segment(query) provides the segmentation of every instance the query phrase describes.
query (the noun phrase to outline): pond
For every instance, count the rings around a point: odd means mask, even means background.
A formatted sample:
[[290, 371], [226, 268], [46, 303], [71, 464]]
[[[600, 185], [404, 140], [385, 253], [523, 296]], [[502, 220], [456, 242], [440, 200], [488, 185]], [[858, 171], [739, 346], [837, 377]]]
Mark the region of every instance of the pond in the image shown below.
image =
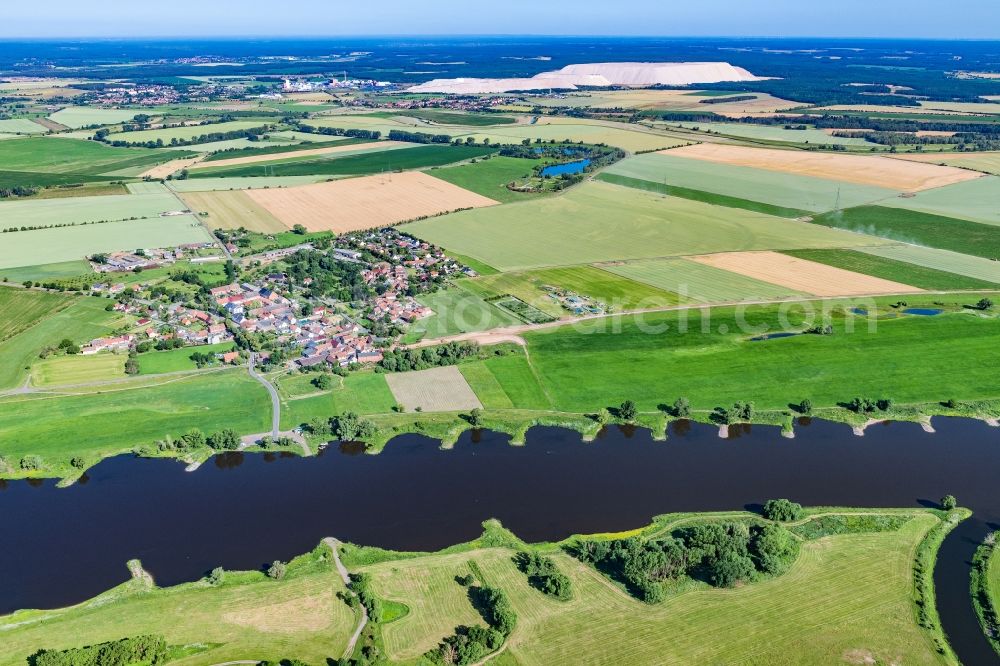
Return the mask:
[[0, 482], [0, 508], [6, 526], [0, 558], [0, 613], [26, 607], [56, 607], [79, 602], [127, 579], [126, 560], [139, 557], [161, 586], [196, 579], [212, 568], [251, 569], [308, 551], [326, 536], [402, 550], [435, 550], [479, 536], [482, 520], [494, 517], [527, 541], [556, 540], [577, 533], [625, 530], [647, 524], [655, 515], [668, 512], [726, 510], [755, 506], [772, 497], [789, 497], [804, 504], [903, 507], [926, 505], [951, 492], [976, 513], [947, 538], [935, 572], [939, 608], [949, 637], [965, 663], [989, 663], [992, 652], [979, 630], [968, 595], [968, 559], [991, 525], [1000, 523], [996, 470], [1000, 468], [1000, 430], [975, 420], [934, 418], [935, 434], [925, 433], [917, 423], [873, 425], [859, 438], [845, 425], [805, 419], [796, 428], [796, 439], [785, 439], [775, 427], [733, 427], [730, 439], [719, 439], [716, 426], [676, 422], [665, 442], [655, 442], [646, 430], [610, 427], [595, 442], [582, 443], [578, 433], [554, 428], [532, 428], [525, 446], [509, 446], [506, 436], [490, 432], [467, 432], [451, 450], [441, 450], [436, 442], [414, 434], [395, 438], [380, 455], [364, 455], [359, 446], [331, 445], [315, 458], [233, 452], [218, 456], [190, 474], [178, 462], [124, 457], [109, 459], [92, 468], [83, 482], [61, 490], [51, 480]]
[[940, 314], [944, 311], [942, 309], [926, 308], [907, 308], [902, 311], [905, 314], [923, 316], [935, 316]]
[[802, 335], [800, 332], [777, 332], [773, 333], [765, 334], [749, 338], [749, 341], [761, 341], [791, 337]]
[[549, 176], [554, 177], [569, 174], [577, 174], [582, 173], [591, 162], [588, 158], [564, 163], [547, 166], [540, 170], [541, 177]]

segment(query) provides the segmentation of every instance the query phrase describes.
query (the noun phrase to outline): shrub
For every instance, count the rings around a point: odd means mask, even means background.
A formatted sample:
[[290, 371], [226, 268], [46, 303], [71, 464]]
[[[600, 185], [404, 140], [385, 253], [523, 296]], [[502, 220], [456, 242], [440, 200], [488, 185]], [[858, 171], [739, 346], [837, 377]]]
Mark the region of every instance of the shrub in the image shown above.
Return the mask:
[[125, 638], [89, 646], [64, 650], [41, 650], [28, 660], [36, 666], [130, 666], [134, 664], [146, 664], [154, 666], [167, 662], [167, 648], [165, 638], [160, 635], [140, 635], [140, 636]]
[[955, 496], [949, 494], [942, 497], [940, 501], [940, 505], [943, 510], [949, 511], [954, 510], [957, 506], [957, 500]]
[[276, 580], [280, 580], [285, 576], [287, 568], [285, 563], [284, 563], [279, 560], [275, 560], [267, 570], [266, 574], [270, 578]]
[[682, 418], [690, 417], [691, 409], [689, 400], [685, 397], [679, 397], [673, 404], [673, 413], [675, 417]]
[[217, 586], [221, 585], [224, 581], [225, 573], [223, 567], [215, 567], [209, 574], [207, 578], [208, 582], [213, 586]]
[[522, 551], [517, 553], [512, 559], [521, 572], [527, 575], [529, 584], [545, 594], [564, 600], [571, 598], [571, 580], [559, 571], [551, 558], [536, 554]]
[[796, 520], [801, 517], [802, 511], [801, 505], [786, 499], [771, 499], [765, 502], [762, 511], [762, 515], [770, 520], [784, 522]]
[[626, 400], [619, 406], [619, 417], [626, 421], [633, 421], [637, 415], [637, 408], [635, 402], [631, 400]]
[[22, 457], [19, 463], [20, 468], [25, 471], [35, 471], [41, 469], [43, 463], [41, 458], [36, 455], [27, 455]]
[[812, 413], [813, 406], [811, 400], [805, 398], [799, 405], [798, 411], [804, 415], [808, 415]]
[[239, 436], [233, 429], [224, 429], [211, 435], [207, 438], [207, 442], [210, 447], [216, 450], [235, 450], [239, 448], [241, 441]]

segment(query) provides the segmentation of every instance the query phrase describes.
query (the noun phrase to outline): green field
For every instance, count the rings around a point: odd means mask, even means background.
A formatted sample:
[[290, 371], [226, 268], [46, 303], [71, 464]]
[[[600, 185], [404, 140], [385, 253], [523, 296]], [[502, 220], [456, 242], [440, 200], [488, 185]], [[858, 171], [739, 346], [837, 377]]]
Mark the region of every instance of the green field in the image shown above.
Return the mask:
[[191, 428], [199, 428], [207, 433], [230, 427], [241, 433], [263, 432], [270, 424], [271, 407], [266, 390], [242, 369], [169, 378], [155, 383], [131, 384], [132, 388], [119, 387], [115, 390], [56, 396], [44, 394], [0, 398], [0, 437], [4, 454], [15, 460], [26, 454], [37, 454], [48, 464], [65, 464], [74, 454], [93, 460], [128, 451], [139, 445], [149, 446], [166, 435], [179, 436]]
[[634, 281], [590, 266], [576, 266], [536, 270], [520, 273], [515, 272], [481, 277], [467, 283], [469, 287], [487, 297], [511, 294], [532, 305], [555, 316], [566, 315], [567, 311], [543, 289], [545, 285], [569, 290], [603, 303], [616, 311], [677, 305], [681, 300], [677, 294]]
[[186, 141], [207, 134], [231, 132], [261, 127], [269, 123], [265, 120], [248, 120], [244, 121], [233, 121], [200, 125], [181, 126], [158, 129], [116, 133], [108, 135], [107, 142], [121, 141], [136, 144], [162, 140], [164, 144], [169, 145], [171, 140]]
[[397, 403], [385, 380], [385, 375], [373, 373], [354, 373], [344, 378], [336, 377], [335, 388], [330, 391], [321, 392], [310, 383], [316, 375], [300, 375], [283, 378], [278, 384], [283, 399], [282, 427], [296, 427], [314, 418], [326, 419], [350, 411], [360, 414], [390, 413]]
[[358, 175], [445, 165], [495, 152], [495, 148], [480, 145], [466, 146], [438, 145], [409, 146], [404, 150], [383, 150], [334, 158], [324, 158], [320, 156], [300, 160], [239, 165], [192, 170], [189, 178], [247, 177], [251, 176]]
[[11, 282], [23, 282], [27, 280], [42, 280], [71, 278], [83, 275], [96, 275], [88, 261], [80, 259], [70, 261], [2, 269], [0, 280], [4, 278]]
[[100, 336], [105, 335], [125, 321], [125, 317], [117, 313], [104, 311], [108, 300], [87, 297], [73, 300], [70, 306], [46, 317], [30, 328], [0, 343], [0, 389], [10, 388], [22, 383], [30, 365], [38, 359], [39, 351], [48, 346], [55, 346], [66, 337], [79, 344]]
[[[686, 122], [684, 123], [667, 123], [667, 127], [673, 126], [712, 134], [730, 136], [770, 142], [774, 141], [810, 145], [839, 145], [859, 147], [872, 147], [876, 145], [858, 137], [845, 138], [832, 136], [821, 129], [809, 128], [802, 130], [786, 129], [782, 126], [745, 123], [697, 122]], [[705, 105], [707, 110], [711, 110], [711, 106]]]
[[[96, 141], [50, 137], [35, 137], [0, 142], [0, 166], [5, 170], [0, 177], [4, 183], [10, 182], [16, 177], [19, 182], [45, 184], [63, 182], [82, 182], [101, 179], [99, 175], [122, 169], [148, 167], [192, 154], [183, 150], [153, 150], [146, 148], [115, 148]], [[57, 176], [62, 173], [61, 181]]]
[[852, 250], [790, 250], [783, 253], [793, 256], [833, 266], [929, 290], [996, 289], [998, 284], [961, 275], [924, 267], [914, 264]]
[[951, 218], [957, 218], [996, 226], [1000, 225], [1000, 177], [989, 176], [915, 193], [912, 197], [901, 198], [897, 197], [878, 202], [880, 206], [908, 209]]
[[122, 354], [103, 353], [92, 355], [54, 356], [37, 362], [32, 368], [32, 385], [37, 386], [73, 385], [124, 378], [126, 356]]
[[[388, 561], [360, 567], [373, 575], [379, 596], [407, 605], [408, 615], [381, 628], [386, 648], [391, 659], [411, 664], [457, 626], [483, 623], [455, 576], [468, 572], [472, 561], [487, 583], [507, 592], [519, 620], [498, 663], [531, 665], [577, 663], [584, 654], [586, 663], [615, 664], [810, 664], [839, 662], [844, 654], [871, 658], [874, 663], [938, 664], [951, 662], [937, 653], [929, 635], [916, 624], [913, 597], [914, 550], [939, 519], [931, 513], [918, 512], [897, 531], [839, 535], [805, 541], [791, 569], [782, 576], [732, 589], [696, 587], [652, 605], [637, 601], [589, 566], [555, 549], [548, 549], [559, 571], [571, 578], [573, 599], [558, 601], [533, 589], [511, 561], [512, 551], [505, 548], [475, 548]], [[730, 514], [724, 517], [746, 517], [750, 514]]]
[[560, 195], [541, 200], [455, 213], [405, 225], [402, 229], [421, 238], [503, 270], [673, 256], [737, 250], [848, 247], [873, 242], [865, 237], [743, 210], [719, 207], [675, 197], [668, 197], [600, 182], [586, 182]]
[[[279, 140], [276, 145], [268, 141], [248, 142], [250, 147], [233, 150], [222, 150], [206, 157], [202, 162], [207, 163], [227, 159], [276, 154], [280, 155], [300, 150], [323, 148], [360, 142], [360, 140], [349, 139], [342, 137], [324, 137], [320, 140], [310, 141], [294, 144], [289, 144], [284, 141]], [[300, 136], [311, 137], [307, 133]], [[260, 145], [255, 147], [255, 143]]]
[[[348, 140], [342, 147], [346, 149], [331, 153], [297, 156], [293, 153], [284, 155], [279, 154], [270, 159], [253, 162], [248, 165], [228, 165], [198, 167], [190, 171], [195, 172], [204, 172], [213, 176], [226, 173], [236, 167], [248, 166], [259, 167], [259, 172], [270, 172], [274, 167], [306, 163], [322, 162], [328, 160], [337, 160], [353, 156], [409, 149], [420, 147], [422, 144], [408, 143], [392, 143], [381, 141], [373, 141], [363, 142], [359, 140]], [[348, 149], [348, 145], [356, 146]]]
[[26, 118], [19, 119], [0, 119], [0, 132], [4, 133], [19, 134], [35, 134], [44, 133], [48, 131], [45, 127]]
[[149, 375], [183, 371], [196, 369], [197, 365], [189, 357], [196, 352], [213, 354], [233, 351], [234, 345], [231, 341], [212, 345], [203, 345], [191, 347], [186, 347], [164, 351], [151, 351], [138, 355], [137, 359], [139, 364], [140, 374]]
[[6, 340], [29, 328], [47, 316], [56, 312], [70, 305], [72, 299], [61, 294], [14, 288], [0, 287], [0, 312], [4, 313], [0, 321], [0, 341]]
[[[31, 266], [77, 260], [94, 253], [142, 248], [170, 247], [188, 243], [211, 242], [211, 238], [196, 218], [190, 215], [178, 216], [45, 229], [4, 234], [0, 250], [0, 272], [9, 267]], [[65, 199], [32, 203], [54, 203]]]
[[962, 275], [994, 283], [1000, 283], [1000, 264], [991, 260], [950, 251], [904, 244], [894, 244], [874, 247], [856, 248], [864, 253], [910, 263], [940, 271]]
[[935, 215], [912, 210], [882, 206], [862, 206], [816, 216], [812, 221], [816, 224], [928, 247], [942, 249], [988, 259], [1000, 258], [1000, 230], [997, 226]]
[[93, 197], [72, 197], [37, 200], [0, 202], [0, 226], [48, 226], [59, 224], [126, 220], [132, 218], [153, 218], [165, 212], [183, 210], [183, 204], [172, 193], [130, 194]]
[[852, 207], [895, 196], [895, 191], [881, 187], [844, 183], [813, 177], [691, 159], [665, 153], [649, 153], [625, 159], [606, 169], [603, 174], [626, 177], [674, 187], [723, 195], [737, 199], [767, 204], [789, 209], [792, 217], [799, 217], [798, 211], [820, 212], [835, 209], [839, 198], [841, 207]]
[[[838, 314], [832, 318], [832, 336], [803, 335], [754, 343], [747, 338], [768, 331], [781, 331], [781, 306], [769, 305], [742, 308], [714, 308], [706, 315], [696, 309], [622, 317], [612, 327], [609, 318], [524, 334], [534, 369], [556, 409], [580, 414], [634, 399], [641, 410], [650, 411], [683, 395], [701, 410], [753, 399], [758, 409], [783, 410], [807, 397], [817, 406], [833, 406], [857, 396], [886, 395], [901, 403], [938, 401], [953, 395], [970, 400], [998, 397], [992, 364], [967, 362], [988, 357], [1000, 328], [1000, 320], [960, 312], [932, 317], [906, 317], [878, 321], [870, 332], [867, 320]], [[968, 305], [978, 299], [907, 295], [908, 304], [943, 302]], [[787, 320], [793, 328], [804, 328], [803, 313], [807, 306], [801, 304], [787, 309]], [[856, 300], [871, 309], [871, 299]], [[850, 360], [864, 357], [863, 365]]]
[[496, 114], [480, 113], [460, 113], [430, 109], [403, 110], [399, 115], [417, 118], [438, 124], [480, 127], [484, 126], [512, 124], [517, 120], [513, 117]]
[[601, 268], [612, 273], [665, 290], [676, 292], [693, 301], [706, 303], [787, 298], [806, 295], [801, 292], [714, 267], [680, 258], [631, 261], [623, 263], [603, 264]]
[[23, 666], [27, 656], [40, 648], [61, 649], [119, 639], [126, 635], [163, 634], [172, 646], [188, 646], [187, 657], [177, 662], [190, 666], [201, 666], [242, 659], [248, 655], [277, 662], [292, 655], [309, 663], [322, 664], [328, 656], [340, 657], [357, 621], [351, 609], [335, 595], [345, 589], [332, 563], [329, 549], [323, 546], [290, 562], [285, 576], [280, 582], [268, 578], [261, 572], [227, 572], [224, 585], [212, 586], [202, 580], [169, 588], [148, 588], [134, 579], [84, 604], [57, 611], [25, 611], [0, 618], [5, 637], [0, 662], [3, 666]]
[[135, 115], [148, 112], [141, 109], [109, 109], [97, 107], [67, 107], [49, 115], [49, 119], [71, 128], [80, 128], [95, 125], [115, 124], [133, 119]]
[[540, 160], [509, 157], [493, 156], [488, 159], [479, 160], [475, 163], [468, 163], [452, 167], [433, 169], [428, 174], [453, 184], [503, 203], [522, 201], [538, 197], [540, 194], [510, 191], [506, 186], [509, 182], [525, 180], [533, 175], [532, 169]]
[[996, 175], [1000, 175], [1000, 152], [982, 152], [969, 154], [961, 153], [952, 155], [946, 154], [941, 156], [940, 160], [935, 163], [972, 169]]
[[418, 296], [418, 301], [435, 312], [432, 316], [419, 320], [411, 327], [408, 337], [414, 339], [421, 337], [434, 338], [466, 332], [482, 330], [522, 323], [510, 314], [484, 301], [472, 287], [469, 281], [463, 279], [450, 288], [432, 293]]
[[172, 190], [179, 192], [214, 191], [244, 189], [291, 187], [325, 181], [329, 177], [321, 175], [307, 176], [253, 177], [215, 178], [200, 178], [170, 181], [169, 186]]

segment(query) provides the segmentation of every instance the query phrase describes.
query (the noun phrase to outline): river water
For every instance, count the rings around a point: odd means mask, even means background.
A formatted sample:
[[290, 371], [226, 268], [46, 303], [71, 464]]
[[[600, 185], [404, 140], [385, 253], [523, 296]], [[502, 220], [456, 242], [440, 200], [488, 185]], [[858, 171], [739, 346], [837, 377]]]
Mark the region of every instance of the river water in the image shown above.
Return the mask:
[[83, 600], [127, 579], [125, 560], [139, 557], [161, 586], [196, 579], [215, 566], [236, 569], [254, 568], [310, 550], [325, 536], [402, 550], [433, 550], [477, 537], [483, 520], [494, 516], [526, 541], [561, 539], [573, 533], [616, 531], [642, 526], [660, 513], [753, 508], [771, 497], [788, 497], [803, 504], [900, 507], [928, 505], [949, 492], [976, 513], [945, 541], [935, 573], [939, 609], [948, 638], [966, 665], [997, 661], [975, 620], [968, 594], [969, 559], [986, 532], [1000, 524], [1000, 430], [972, 420], [937, 418], [931, 435], [912, 422], [874, 425], [858, 438], [846, 426], [820, 421], [799, 424], [795, 439], [782, 438], [777, 428], [754, 426], [720, 440], [715, 427], [681, 422], [673, 424], [667, 442], [654, 442], [647, 431], [610, 428], [592, 443], [581, 443], [578, 433], [552, 428], [532, 428], [523, 447], [508, 446], [506, 436], [488, 432], [466, 433], [451, 451], [439, 450], [437, 442], [417, 435], [399, 436], [377, 456], [362, 455], [358, 447], [333, 445], [314, 458], [234, 453], [220, 455], [190, 474], [177, 462], [120, 457], [107, 460], [92, 469], [81, 483], [59, 490], [53, 481], [6, 482], [0, 490], [5, 539], [0, 558], [0, 613], [27, 607], [58, 607]]

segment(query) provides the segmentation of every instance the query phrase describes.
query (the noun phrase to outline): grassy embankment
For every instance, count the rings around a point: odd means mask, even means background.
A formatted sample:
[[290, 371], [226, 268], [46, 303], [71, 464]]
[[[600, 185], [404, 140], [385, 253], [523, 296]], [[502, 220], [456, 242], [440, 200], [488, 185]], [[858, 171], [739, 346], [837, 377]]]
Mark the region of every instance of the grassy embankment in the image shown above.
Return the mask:
[[973, 603], [982, 628], [993, 648], [1000, 656], [1000, 549], [996, 548], [996, 533], [991, 533], [975, 553], [970, 581], [970, 591]]
[[[800, 401], [811, 400], [813, 416], [860, 425], [871, 419], [921, 420], [936, 414], [989, 418], [1000, 416], [994, 373], [988, 364], [969, 360], [990, 358], [1000, 323], [993, 313], [967, 309], [980, 295], [907, 295], [907, 305], [942, 308], [938, 316], [903, 315], [889, 305], [899, 298], [843, 299], [830, 306], [831, 335], [806, 335], [755, 342], [748, 338], [766, 329], [777, 331], [784, 312], [793, 331], [805, 329], [804, 305], [703, 308], [603, 318], [524, 334], [527, 350], [511, 345], [505, 354], [484, 353], [483, 357], [465, 362], [459, 368], [486, 409], [484, 427], [511, 434], [515, 443], [524, 442], [526, 430], [535, 425], [562, 426], [592, 436], [601, 426], [593, 414], [632, 399], [639, 409], [635, 422], [662, 438], [673, 413], [669, 406], [681, 395], [691, 400], [691, 418], [704, 422], [719, 422], [714, 410], [741, 401], [755, 402], [754, 423], [778, 425], [790, 431]], [[1, 453], [14, 463], [27, 454], [41, 455], [47, 466], [29, 475], [67, 475], [69, 458], [80, 456], [92, 464], [102, 457], [142, 447], [152, 455], [180, 455], [176, 452], [159, 453], [151, 443], [169, 434], [176, 437], [196, 426], [207, 433], [229, 427], [245, 434], [264, 431], [269, 410], [265, 390], [236, 368], [170, 378], [142, 377], [109, 387], [82, 389], [75, 395], [24, 395], [0, 399], [0, 420]], [[393, 411], [396, 403], [382, 375], [369, 371], [352, 374], [326, 392], [313, 387], [307, 374], [278, 379], [283, 394], [282, 428], [351, 411], [366, 415], [380, 430], [369, 444], [376, 452], [394, 435], [416, 431], [452, 444], [470, 425], [460, 412], [406, 413]], [[893, 400], [891, 408], [858, 414], [845, 407], [855, 397]], [[868, 317], [847, 313], [852, 304], [878, 309], [870, 330]], [[21, 349], [30, 358], [38, 347]], [[6, 476], [28, 475], [11, 468]], [[756, 328], [743, 332], [741, 320]], [[686, 318], [688, 331], [679, 331]]]
[[[942, 537], [969, 512], [960, 509], [949, 515], [933, 510], [815, 508], [789, 527], [800, 544], [799, 554], [786, 573], [724, 590], [687, 576], [659, 604], [638, 601], [613, 580], [563, 550], [582, 537], [575, 536], [558, 543], [526, 544], [494, 521], [487, 521], [481, 538], [434, 553], [403, 553], [346, 544], [341, 547], [341, 557], [352, 572], [371, 574], [374, 590], [388, 612], [369, 632], [391, 663], [415, 663], [458, 625], [485, 624], [456, 576], [474, 573], [479, 583], [504, 590], [517, 614], [516, 626], [504, 645], [499, 663], [540, 664], [572, 663], [585, 654], [592, 661], [627, 661], [633, 663], [726, 663], [749, 659], [755, 663], [811, 663], [849, 658], [921, 664], [957, 664], [942, 635], [936, 615], [920, 621], [921, 606], [933, 601], [930, 568]], [[161, 633], [184, 665], [216, 664], [227, 660], [296, 658], [315, 663], [340, 656], [356, 621], [351, 609], [334, 595], [343, 589], [325, 545], [293, 561], [282, 581], [269, 580], [261, 572], [227, 572], [219, 586], [205, 580], [162, 589], [135, 579], [79, 606], [53, 611], [21, 611], [0, 619], [6, 641], [0, 665], [17, 664], [40, 648], [65, 648], [144, 633]], [[571, 582], [572, 598], [561, 601], [533, 589], [511, 560], [517, 549], [548, 555]], [[658, 538], [692, 524], [720, 521], [761, 523], [759, 515], [739, 512], [659, 515], [649, 527], [616, 534], [594, 535], [589, 539]]]

